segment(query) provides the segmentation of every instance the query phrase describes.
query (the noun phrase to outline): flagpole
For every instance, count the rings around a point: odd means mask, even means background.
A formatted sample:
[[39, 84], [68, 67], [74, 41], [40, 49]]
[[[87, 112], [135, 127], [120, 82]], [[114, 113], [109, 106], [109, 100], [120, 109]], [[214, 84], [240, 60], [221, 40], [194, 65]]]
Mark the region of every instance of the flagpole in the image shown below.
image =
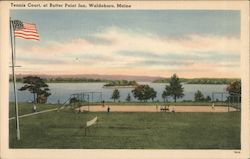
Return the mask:
[[16, 133], [17, 140], [20, 140], [20, 131], [19, 122], [18, 107], [17, 94], [16, 83], [15, 68], [15, 36], [13, 41], [13, 25], [10, 17], [10, 33], [12, 54], [12, 70], [13, 82], [15, 102], [15, 107], [16, 123], [16, 131], [17, 135]]

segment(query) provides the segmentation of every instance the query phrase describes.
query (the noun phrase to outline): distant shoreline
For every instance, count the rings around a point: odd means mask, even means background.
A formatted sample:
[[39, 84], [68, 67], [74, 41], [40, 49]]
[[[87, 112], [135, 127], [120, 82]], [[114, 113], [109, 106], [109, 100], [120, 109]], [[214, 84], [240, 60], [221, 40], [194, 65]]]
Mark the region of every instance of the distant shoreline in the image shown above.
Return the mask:
[[103, 88], [111, 89], [120, 88], [135, 88], [137, 86], [103, 86]]
[[[106, 83], [105, 87], [135, 87], [137, 84], [137, 82], [141, 82], [160, 83], [169, 83], [170, 79], [171, 78], [161, 78], [156, 80], [150, 81], [135, 80], [131, 81], [127, 80], [106, 79], [94, 78], [67, 77], [66, 78], [62, 77], [53, 78], [49, 77], [40, 77], [44, 79], [46, 83]], [[180, 82], [184, 84], [214, 84], [218, 85], [223, 84], [229, 84], [232, 82], [237, 81], [241, 81], [241, 79], [239, 78], [189, 78], [180, 78]], [[16, 80], [17, 83], [21, 83], [23, 82], [23, 78], [22, 77], [18, 77]], [[10, 82], [12, 82], [12, 78], [10, 76], [9, 81]]]
[[[49, 84], [52, 83], [50, 84], [56, 83], [54, 84], [59, 83], [57, 84], [61, 83], [63, 84], [64, 83], [109, 83], [107, 82], [93, 82], [77, 81], [65, 81], [61, 82], [58, 81], [54, 82], [45, 82]], [[204, 84], [207, 85], [226, 85], [230, 83], [198, 83], [180, 82], [183, 84], [192, 84], [197, 85], [195, 84], [200, 85], [198, 84], [202, 85]], [[137, 86], [103, 86], [103, 88], [116, 88], [114, 87], [121, 88], [134, 88]], [[144, 81], [140, 81], [137, 83], [143, 82], [155, 84], [169, 84], [169, 82], [152, 82]], [[21, 81], [16, 81], [16, 83], [24, 83]], [[9, 83], [12, 83], [12, 81], [9, 81]]]
[[[241, 81], [241, 79], [239, 78], [191, 78], [193, 79], [180, 78], [181, 83], [188, 84], [213, 84], [217, 85], [226, 84], [230, 84], [232, 82], [237, 81]], [[170, 79], [171, 78], [162, 78], [164, 79], [159, 79], [152, 82], [153, 83], [169, 83]]]

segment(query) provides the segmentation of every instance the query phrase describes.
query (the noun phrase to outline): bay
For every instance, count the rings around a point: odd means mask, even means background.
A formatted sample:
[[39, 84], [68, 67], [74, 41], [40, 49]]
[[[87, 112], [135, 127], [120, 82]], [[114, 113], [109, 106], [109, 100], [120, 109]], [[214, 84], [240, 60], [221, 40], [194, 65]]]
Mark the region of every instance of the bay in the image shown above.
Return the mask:
[[[99, 102], [103, 100], [108, 101], [112, 101], [111, 97], [113, 92], [114, 88], [103, 88], [104, 83], [48, 83], [49, 87], [51, 90], [51, 95], [48, 99], [48, 103], [64, 103], [72, 94], [84, 92], [102, 92], [98, 93], [89, 94], [89, 98], [90, 102], [94, 101], [95, 102]], [[183, 84], [184, 90], [184, 94], [185, 94], [183, 98], [178, 99], [178, 101], [189, 100], [194, 100], [194, 95], [199, 89], [203, 93], [205, 97], [209, 95], [212, 99], [212, 93], [217, 92], [222, 92], [226, 93], [226, 89], [227, 85], [200, 84]], [[154, 101], [163, 101], [162, 97], [162, 93], [164, 90], [166, 85], [167, 84], [163, 83], [137, 82], [140, 84], [147, 84], [151, 87], [157, 92], [157, 96]], [[19, 102], [33, 102], [33, 95], [28, 91], [18, 91], [17, 94]], [[125, 101], [129, 93], [132, 101], [137, 101], [133, 96], [132, 92], [133, 88], [118, 88], [120, 95], [120, 101]], [[14, 101], [13, 85], [11, 82], [9, 85], [9, 100]], [[221, 100], [221, 95], [217, 94], [213, 98]], [[18, 89], [22, 87], [24, 83], [17, 83], [17, 87]], [[168, 100], [173, 102], [173, 99], [169, 96]], [[226, 96], [224, 95], [222, 100], [226, 100]]]

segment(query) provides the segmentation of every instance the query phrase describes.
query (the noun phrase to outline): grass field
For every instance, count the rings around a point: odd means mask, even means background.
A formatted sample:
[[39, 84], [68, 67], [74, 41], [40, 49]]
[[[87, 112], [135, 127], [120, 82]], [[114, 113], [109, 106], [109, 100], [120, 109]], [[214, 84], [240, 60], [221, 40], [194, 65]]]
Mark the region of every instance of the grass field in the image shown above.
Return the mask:
[[[32, 113], [33, 105], [32, 103], [21, 103], [17, 104], [19, 105], [19, 116], [22, 115], [30, 113]], [[36, 104], [37, 106], [37, 110], [40, 111], [50, 109], [57, 108], [58, 106], [59, 105], [51, 104]], [[14, 117], [15, 115], [15, 108], [14, 103], [10, 103], [9, 108], [9, 117]]]
[[[66, 109], [57, 113], [56, 111], [23, 118], [20, 119], [21, 135], [21, 140], [16, 142], [15, 133], [15, 121], [11, 120], [9, 124], [10, 133], [9, 144], [10, 148], [48, 148], [99, 149], [240, 149], [240, 112], [218, 113], [127, 113], [113, 112], [109, 113], [103, 112], [75, 113], [70, 109]], [[80, 128], [86, 121], [95, 117], [98, 116], [99, 120], [98, 125], [92, 126], [85, 137], [84, 128]], [[20, 104], [20, 114], [30, 113], [33, 105], [25, 104]], [[42, 110], [57, 107], [53, 105], [39, 105], [37, 110]], [[11, 104], [10, 109], [10, 117], [15, 113]]]

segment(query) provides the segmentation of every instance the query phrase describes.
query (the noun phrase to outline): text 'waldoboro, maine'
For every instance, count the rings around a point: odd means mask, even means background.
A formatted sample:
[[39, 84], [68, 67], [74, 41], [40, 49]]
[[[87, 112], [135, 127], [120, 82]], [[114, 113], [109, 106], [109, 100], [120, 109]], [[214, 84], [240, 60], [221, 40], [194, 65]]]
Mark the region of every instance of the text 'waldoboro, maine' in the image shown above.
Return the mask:
[[78, 2], [80, 3], [72, 2], [65, 3], [61, 2], [51, 2], [47, 3], [31, 2], [26, 3], [22, 2], [14, 2], [9, 5], [13, 8], [99, 8], [103, 9], [108, 8], [106, 9], [117, 8], [132, 8], [132, 5], [127, 3], [90, 3]]

